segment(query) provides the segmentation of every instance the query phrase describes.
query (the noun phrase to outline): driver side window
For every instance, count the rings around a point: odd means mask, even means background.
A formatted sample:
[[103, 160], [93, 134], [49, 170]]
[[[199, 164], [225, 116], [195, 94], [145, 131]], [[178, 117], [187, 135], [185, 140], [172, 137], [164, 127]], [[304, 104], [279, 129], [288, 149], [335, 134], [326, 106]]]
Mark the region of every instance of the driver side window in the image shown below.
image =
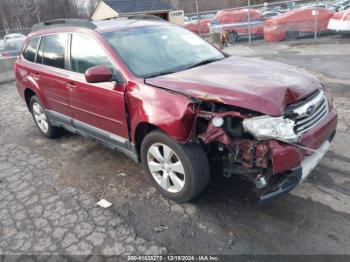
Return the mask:
[[118, 82], [123, 82], [123, 78], [110, 61], [107, 57], [105, 53], [98, 43], [89, 37], [85, 36], [81, 34], [72, 34], [71, 51], [71, 69], [72, 71], [84, 74], [90, 68], [95, 66], [106, 65], [110, 69], [113, 74], [113, 78]]

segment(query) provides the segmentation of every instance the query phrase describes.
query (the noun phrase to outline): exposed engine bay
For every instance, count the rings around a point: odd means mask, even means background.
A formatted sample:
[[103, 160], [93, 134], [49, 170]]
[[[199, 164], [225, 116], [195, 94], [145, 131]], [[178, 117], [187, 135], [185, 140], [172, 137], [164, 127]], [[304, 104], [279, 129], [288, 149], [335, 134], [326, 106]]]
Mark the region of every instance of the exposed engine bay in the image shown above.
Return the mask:
[[[222, 174], [226, 177], [240, 176], [252, 182], [258, 195], [262, 196], [278, 190], [284, 182], [290, 178], [291, 180], [300, 179], [300, 177], [295, 178], [295, 167], [300, 166], [302, 161], [307, 155], [311, 155], [315, 150], [305, 147], [299, 142], [300, 136], [295, 130], [296, 124], [292, 117], [288, 116], [282, 117], [274, 117], [264, 116], [258, 113], [239, 108], [214, 103], [200, 102], [196, 109], [196, 121], [190, 137], [191, 142], [202, 143], [207, 152], [209, 159], [219, 161], [222, 168]], [[255, 123], [250, 126], [250, 122]], [[272, 132], [269, 130], [276, 130]]]

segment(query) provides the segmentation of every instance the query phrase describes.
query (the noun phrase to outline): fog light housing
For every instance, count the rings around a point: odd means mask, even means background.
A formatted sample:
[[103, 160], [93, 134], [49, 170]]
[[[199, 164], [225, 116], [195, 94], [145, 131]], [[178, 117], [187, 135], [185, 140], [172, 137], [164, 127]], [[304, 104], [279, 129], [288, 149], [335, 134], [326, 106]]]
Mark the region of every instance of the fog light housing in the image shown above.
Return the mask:
[[213, 126], [218, 128], [223, 126], [224, 122], [224, 118], [220, 117], [213, 117], [211, 121], [213, 125]]

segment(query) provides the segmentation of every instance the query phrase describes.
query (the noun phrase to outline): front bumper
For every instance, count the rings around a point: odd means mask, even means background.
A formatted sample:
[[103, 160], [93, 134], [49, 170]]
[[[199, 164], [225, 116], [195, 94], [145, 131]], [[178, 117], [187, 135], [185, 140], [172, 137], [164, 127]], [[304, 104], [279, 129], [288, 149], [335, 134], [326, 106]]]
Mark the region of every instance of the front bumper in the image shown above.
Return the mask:
[[283, 180], [278, 183], [278, 189], [274, 191], [260, 196], [260, 203], [265, 203], [270, 201], [275, 198], [285, 194], [292, 190], [298, 185], [304, 181], [310, 174], [327, 152], [330, 146], [330, 144], [333, 139], [335, 134], [333, 134], [311, 155], [304, 158], [299, 167], [295, 168], [283, 176]]

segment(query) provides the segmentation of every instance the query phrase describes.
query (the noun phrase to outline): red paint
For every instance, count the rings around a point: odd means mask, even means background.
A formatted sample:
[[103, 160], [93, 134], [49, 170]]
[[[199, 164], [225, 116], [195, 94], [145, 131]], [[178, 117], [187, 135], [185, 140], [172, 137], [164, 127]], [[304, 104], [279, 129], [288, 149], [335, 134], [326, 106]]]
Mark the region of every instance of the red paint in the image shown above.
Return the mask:
[[85, 74], [85, 78], [88, 83], [95, 83], [108, 82], [112, 77], [112, 73], [108, 67], [106, 66], [97, 66], [88, 69]]
[[211, 22], [211, 19], [203, 19], [198, 22], [200, 23], [189, 23], [185, 25], [185, 28], [197, 34], [208, 34], [210, 31], [209, 27]]
[[[23, 98], [25, 91], [29, 89], [37, 95], [46, 109], [55, 111], [129, 140], [135, 144], [138, 128], [146, 123], [162, 130], [180, 143], [187, 143], [192, 138], [201, 139], [204, 143], [219, 142], [234, 150], [238, 146], [243, 150], [244, 166], [259, 166], [267, 167], [270, 160], [275, 175], [299, 166], [306, 152], [294, 146], [275, 141], [255, 141], [251, 139], [231, 139], [222, 128], [216, 128], [209, 123], [205, 132], [194, 137], [196, 122], [199, 118], [205, 118], [209, 121], [212, 116], [231, 117], [243, 119], [250, 115], [233, 110], [217, 113], [197, 109], [197, 101], [208, 102], [231, 106], [273, 116], [282, 116], [286, 105], [302, 100], [322, 86], [316, 78], [293, 67], [260, 59], [233, 57], [217, 62], [173, 74], [145, 80], [139, 78], [132, 74], [105, 40], [99, 33], [120, 30], [142, 26], [158, 25], [158, 23], [142, 21], [138, 23], [126, 21], [103, 21], [97, 31], [66, 27], [59, 29], [51, 29], [31, 34], [28, 39], [48, 33], [67, 32], [79, 32], [90, 36], [99, 44], [124, 77], [125, 84], [117, 84], [113, 82], [89, 83], [98, 81], [97, 76], [106, 79], [110, 72], [101, 67], [90, 69], [85, 75], [29, 62], [21, 56], [14, 65], [19, 95]], [[338, 118], [329, 98], [330, 111], [325, 119], [302, 137], [301, 144], [315, 149], [334, 132]], [[252, 147], [256, 153], [251, 153]]]
[[334, 13], [332, 17], [331, 17], [332, 19], [341, 20], [345, 20], [349, 21], [350, 19], [350, 10], [345, 10], [343, 11]]
[[[265, 41], [272, 42], [276, 42], [284, 40], [287, 32], [312, 33], [315, 31], [315, 16], [312, 14], [315, 9], [309, 8], [303, 8], [301, 9], [296, 9], [270, 19], [265, 22], [264, 31], [264, 37]], [[334, 12], [328, 9], [318, 8], [317, 25], [317, 33], [327, 31], [328, 23]]]
[[[249, 32], [248, 20], [249, 14], [249, 9], [241, 9], [239, 10], [222, 10], [217, 12], [215, 18], [220, 24], [220, 25], [224, 26], [224, 30], [228, 32], [235, 32], [239, 34], [248, 34]], [[254, 9], [250, 9], [250, 18], [251, 22], [260, 21], [266, 20], [260, 10]], [[264, 26], [262, 21], [261, 24], [251, 26], [251, 34], [256, 35], [263, 35], [263, 30]]]
[[298, 167], [301, 163], [303, 159], [305, 154], [304, 154], [303, 150], [300, 149], [294, 146], [290, 145], [277, 141], [271, 141], [270, 144], [270, 151], [273, 169], [274, 174], [279, 174], [283, 172], [292, 170], [293, 168]]
[[135, 140], [136, 134], [135, 132], [140, 124], [147, 123], [151, 124], [161, 129], [166, 133], [175, 139], [181, 142], [185, 142], [187, 140], [190, 133], [194, 117], [194, 111], [190, 100], [186, 97], [180, 94], [149, 86], [139, 82], [138, 84], [130, 82], [126, 90], [127, 103], [129, 108], [133, 143]]
[[211, 100], [223, 103], [229, 105], [233, 105], [265, 114], [276, 116], [282, 115], [286, 105], [285, 94], [294, 94], [290, 95], [287, 104], [294, 103], [305, 98], [318, 89], [322, 87], [319, 81], [311, 75], [295, 68], [284, 64], [257, 59], [238, 57], [231, 57], [231, 58], [199, 67], [169, 75], [159, 77], [146, 80], [146, 83], [156, 86], [165, 88], [182, 93], [204, 100]]
[[307, 147], [312, 149], [316, 149], [320, 147], [325, 140], [333, 133], [337, 126], [337, 115], [336, 111], [333, 107], [329, 113], [323, 120], [323, 121], [314, 127], [312, 132], [305, 133], [301, 138], [301, 143]]

